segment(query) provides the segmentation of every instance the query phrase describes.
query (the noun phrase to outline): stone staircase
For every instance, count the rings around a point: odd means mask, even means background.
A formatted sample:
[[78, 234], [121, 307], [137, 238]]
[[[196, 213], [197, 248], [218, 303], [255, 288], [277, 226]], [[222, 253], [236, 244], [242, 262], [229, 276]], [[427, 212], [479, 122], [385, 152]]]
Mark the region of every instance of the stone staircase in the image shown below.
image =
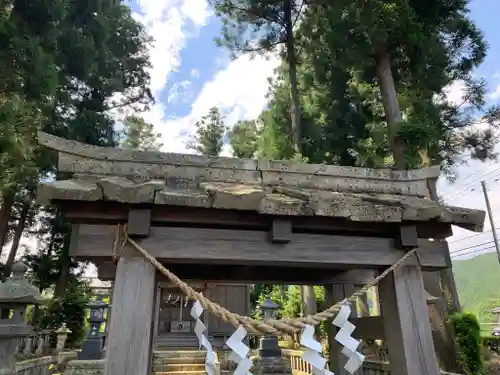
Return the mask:
[[168, 335], [158, 336], [155, 341], [155, 348], [158, 350], [162, 350], [193, 349], [198, 348], [198, 340], [194, 333], [169, 333]]
[[[153, 355], [153, 365], [152, 374], [157, 375], [206, 375], [204, 362], [205, 362], [206, 351], [198, 350], [156, 350]], [[221, 371], [221, 375], [230, 375], [232, 371]]]

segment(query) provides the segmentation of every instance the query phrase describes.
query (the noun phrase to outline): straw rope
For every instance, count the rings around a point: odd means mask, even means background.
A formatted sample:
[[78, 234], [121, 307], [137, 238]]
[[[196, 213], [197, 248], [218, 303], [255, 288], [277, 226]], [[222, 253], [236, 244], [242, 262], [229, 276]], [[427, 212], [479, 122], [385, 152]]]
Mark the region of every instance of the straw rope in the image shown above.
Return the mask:
[[[403, 264], [409, 258], [416, 253], [417, 248], [414, 248], [406, 253], [395, 263], [384, 271], [371, 282], [365, 285], [360, 289], [344, 300], [336, 303], [328, 308], [322, 311], [310, 316], [299, 318], [277, 320], [273, 319], [267, 319], [263, 321], [256, 320], [252, 318], [233, 313], [221, 306], [211, 301], [202, 294], [197, 292], [165, 267], [135, 241], [128, 236], [126, 225], [122, 226], [118, 223], [113, 250], [113, 258], [116, 262], [119, 258], [120, 254], [127, 242], [140, 253], [160, 272], [171, 282], [178, 287], [185, 296], [192, 300], [198, 300], [204, 308], [225, 322], [237, 327], [243, 325], [249, 333], [254, 335], [286, 333], [284, 334], [292, 334], [298, 332], [308, 324], [317, 325], [322, 322], [335, 317], [343, 304], [348, 303], [355, 303], [356, 299], [366, 293], [371, 287], [375, 286], [390, 273]], [[124, 239], [120, 247], [118, 245], [120, 238], [121, 229], [123, 229]]]

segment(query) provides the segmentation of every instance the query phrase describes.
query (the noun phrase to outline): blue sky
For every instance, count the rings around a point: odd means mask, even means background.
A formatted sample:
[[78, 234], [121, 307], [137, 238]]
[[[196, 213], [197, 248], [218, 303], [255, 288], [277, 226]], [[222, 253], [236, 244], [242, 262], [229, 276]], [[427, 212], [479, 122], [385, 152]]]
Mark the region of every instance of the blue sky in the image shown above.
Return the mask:
[[[277, 60], [265, 61], [261, 59], [251, 62], [246, 56], [231, 62], [226, 51], [216, 46], [214, 40], [219, 35], [220, 23], [209, 7], [206, 0], [141, 0], [128, 3], [156, 40], [156, 46], [153, 50], [153, 86], [158, 104], [147, 117], [163, 135], [165, 148], [171, 151], [184, 151], [184, 144], [195, 120], [205, 113], [210, 106], [217, 105], [225, 112], [230, 123], [245, 117], [255, 117], [265, 104], [264, 96], [267, 90], [267, 78], [277, 64]], [[500, 2], [484, 0], [473, 0], [470, 5], [472, 17], [483, 31], [490, 46], [488, 57], [476, 74], [490, 78], [493, 93], [500, 80], [496, 62], [500, 56], [500, 40], [496, 36], [495, 16], [500, 10]], [[500, 87], [495, 97], [500, 97]]]
[[[145, 24], [149, 32], [157, 41], [152, 51], [152, 63], [153, 91], [158, 103], [144, 117], [162, 134], [165, 151], [186, 152], [185, 144], [196, 120], [206, 113], [210, 107], [216, 105], [223, 111], [230, 126], [239, 119], [256, 118], [266, 104], [267, 80], [279, 62], [275, 59], [257, 58], [253, 60], [243, 56], [231, 62], [226, 51], [216, 46], [214, 40], [219, 35], [220, 23], [208, 5], [208, 0], [140, 0], [138, 4], [130, 4], [137, 18]], [[482, 0], [472, 0], [470, 4], [471, 16], [484, 33], [489, 46], [488, 56], [482, 66], [476, 71], [476, 75], [486, 77], [490, 86], [489, 102], [500, 101], [500, 42], [497, 16], [500, 12], [500, 1]], [[445, 193], [445, 199], [453, 204], [483, 209], [484, 204], [479, 185], [484, 175], [493, 193], [499, 189], [500, 168], [498, 163], [486, 164], [472, 162], [468, 165], [458, 168], [459, 178], [453, 186], [443, 180], [439, 182], [439, 190]], [[471, 234], [464, 230], [456, 230], [451, 247], [453, 252], [484, 243], [485, 249], [491, 245], [491, 231], [470, 239], [463, 240]], [[450, 99], [460, 100], [463, 85], [456, 83], [449, 90]], [[500, 213], [500, 194], [492, 194], [492, 204], [495, 212]], [[486, 221], [487, 230], [490, 224]]]

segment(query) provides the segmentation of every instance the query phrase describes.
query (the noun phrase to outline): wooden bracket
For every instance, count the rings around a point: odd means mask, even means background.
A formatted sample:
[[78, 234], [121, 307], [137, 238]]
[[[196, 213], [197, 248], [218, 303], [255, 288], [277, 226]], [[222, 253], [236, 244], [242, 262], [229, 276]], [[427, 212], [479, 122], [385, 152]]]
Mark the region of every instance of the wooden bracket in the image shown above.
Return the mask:
[[271, 239], [270, 239], [272, 243], [289, 243], [292, 238], [292, 224], [290, 220], [273, 219], [272, 223], [271, 234]]
[[413, 248], [418, 247], [418, 234], [416, 225], [401, 225], [395, 239], [395, 247], [399, 249], [408, 249], [408, 250]]
[[151, 209], [130, 209], [128, 213], [128, 217], [127, 230], [129, 235], [132, 236], [147, 237], [150, 231], [151, 217]]

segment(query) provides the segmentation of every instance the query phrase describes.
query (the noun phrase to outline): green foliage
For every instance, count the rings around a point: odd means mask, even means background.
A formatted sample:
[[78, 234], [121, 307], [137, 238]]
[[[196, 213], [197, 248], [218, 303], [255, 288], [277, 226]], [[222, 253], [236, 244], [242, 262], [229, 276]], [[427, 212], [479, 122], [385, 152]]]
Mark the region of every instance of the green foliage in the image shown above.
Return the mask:
[[[500, 306], [500, 290], [497, 285], [500, 285], [500, 275], [498, 272], [498, 261], [496, 253], [487, 253], [470, 259], [454, 261], [453, 266], [454, 276], [462, 307], [465, 310], [475, 314], [480, 323], [495, 322], [495, 315], [491, 313], [491, 309]], [[491, 326], [485, 329], [490, 330]], [[487, 332], [488, 335], [492, 332]]]
[[[146, 109], [153, 100], [149, 87], [151, 66], [148, 51], [151, 40], [143, 26], [133, 18], [129, 7], [119, 4], [102, 6], [101, 2], [88, 2], [64, 0], [8, 0], [0, 5], [0, 170], [0, 187], [3, 200], [0, 213], [0, 245], [13, 234], [11, 228], [22, 229], [41, 240], [36, 254], [27, 254], [26, 259], [34, 282], [41, 290], [54, 289], [55, 298], [43, 323], [48, 326], [58, 323], [47, 321], [53, 312], [55, 319], [74, 320], [75, 338], [82, 326], [80, 309], [85, 293], [75, 285], [82, 265], [69, 256], [70, 228], [58, 211], [48, 207], [39, 208], [33, 201], [34, 187], [40, 179], [65, 178], [56, 173], [56, 154], [36, 145], [36, 131], [40, 129], [59, 136], [96, 145], [112, 146], [116, 144], [114, 113], [126, 108], [138, 110]], [[21, 217], [25, 203], [29, 203], [28, 214]], [[12, 246], [11, 255], [16, 256], [17, 246]]]
[[[372, 1], [361, 4], [345, 0], [326, 4], [314, 2], [309, 4], [294, 34], [297, 52], [297, 75], [301, 113], [302, 154], [309, 162], [372, 167], [385, 167], [393, 162], [390, 153], [386, 121], [377, 72], [377, 54], [388, 52], [391, 58], [393, 78], [404, 120], [397, 134], [406, 147], [405, 160], [409, 168], [440, 164], [452, 178], [454, 165], [466, 151], [473, 158], [484, 160], [494, 157], [493, 146], [497, 139], [495, 130], [499, 122], [500, 112], [498, 107], [485, 107], [486, 82], [471, 78], [472, 70], [483, 61], [487, 47], [482, 34], [469, 18], [465, 2], [461, 1], [451, 4], [445, 1], [434, 2], [431, 6], [422, 7], [420, 3], [406, 0]], [[268, 104], [260, 119], [263, 124], [262, 133], [259, 138], [257, 154], [261, 157], [290, 159], [294, 156], [291, 119], [289, 66], [285, 58], [276, 78], [272, 80]], [[446, 88], [458, 78], [464, 82], [465, 88], [462, 102], [457, 105], [446, 99]], [[482, 120], [491, 126], [479, 130], [475, 125]]]
[[123, 137], [120, 146], [125, 149], [152, 151], [159, 151], [163, 145], [156, 140], [161, 138], [161, 134], [155, 132], [152, 124], [145, 122], [143, 118], [136, 116], [127, 116], [123, 122], [124, 129], [123, 130]]
[[285, 12], [285, 5], [289, 5], [291, 8], [292, 19], [296, 19], [301, 10], [301, 6], [290, 0], [277, 1], [255, 0], [210, 0], [216, 10], [216, 13], [222, 22], [221, 37], [216, 40], [218, 45], [228, 48], [235, 56], [241, 53], [257, 53], [274, 49], [279, 45], [285, 42], [287, 38]]
[[256, 121], [250, 121], [238, 121], [228, 133], [229, 142], [233, 150], [234, 156], [238, 158], [252, 158], [257, 150], [257, 142], [259, 131]]
[[455, 313], [450, 318], [450, 322], [453, 328], [455, 342], [458, 349], [460, 363], [467, 375], [483, 375], [483, 364], [481, 356], [481, 341], [479, 324], [474, 314], [468, 313]]
[[196, 133], [192, 136], [187, 145], [191, 149], [205, 156], [217, 157], [221, 153], [224, 143], [224, 137], [228, 129], [224, 122], [224, 119], [220, 113], [219, 109], [216, 107], [212, 107], [207, 115], [203, 116], [195, 125], [196, 129]]
[[85, 283], [76, 282], [72, 282], [67, 287], [63, 296], [53, 298], [45, 309], [42, 310], [42, 314], [38, 324], [39, 329], [49, 329], [53, 330], [59, 328], [64, 322], [72, 332], [68, 337], [68, 346], [77, 345], [82, 341], [85, 332], [86, 316], [86, 310], [90, 295], [90, 291], [88, 287]]

